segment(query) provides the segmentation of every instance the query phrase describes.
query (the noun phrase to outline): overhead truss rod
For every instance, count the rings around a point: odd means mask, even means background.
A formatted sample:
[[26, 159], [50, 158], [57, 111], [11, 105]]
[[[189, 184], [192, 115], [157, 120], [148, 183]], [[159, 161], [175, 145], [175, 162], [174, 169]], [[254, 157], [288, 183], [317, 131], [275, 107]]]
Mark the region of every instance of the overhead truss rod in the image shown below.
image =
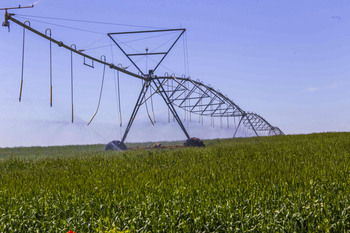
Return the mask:
[[[64, 44], [62, 41], [58, 41], [46, 35], [23, 23], [14, 18], [12, 14], [7, 13], [7, 19], [36, 34], [56, 44], [60, 47], [62, 47], [71, 51], [75, 53], [91, 60], [98, 63], [109, 66], [109, 68], [114, 69], [121, 72], [139, 79], [146, 80], [147, 80], [147, 78], [143, 76], [134, 73], [121, 68], [111, 63], [105, 62], [107, 61], [100, 60], [84, 53], [81, 51]], [[4, 25], [6, 22], [5, 20]], [[6, 15], [5, 18], [6, 20]]]

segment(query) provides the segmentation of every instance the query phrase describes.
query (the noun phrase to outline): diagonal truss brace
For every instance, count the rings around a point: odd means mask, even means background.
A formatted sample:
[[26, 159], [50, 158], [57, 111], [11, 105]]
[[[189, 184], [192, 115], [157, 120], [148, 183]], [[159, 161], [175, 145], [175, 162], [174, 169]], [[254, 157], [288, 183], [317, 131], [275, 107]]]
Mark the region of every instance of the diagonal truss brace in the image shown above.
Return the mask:
[[140, 108], [147, 100], [146, 96], [147, 92], [147, 90], [151, 87], [151, 83], [153, 83], [158, 91], [154, 93], [158, 93], [162, 98], [166, 104], [176, 120], [182, 130], [188, 139], [190, 138], [190, 137], [180, 118], [175, 109], [175, 108], [172, 103], [163, 86], [164, 84], [165, 83], [161, 83], [159, 79], [147, 79], [149, 80], [145, 81], [143, 85], [136, 103], [123, 136], [121, 142], [123, 142], [124, 143], [133, 123]]
[[[183, 34], [185, 33], [186, 29], [182, 28], [178, 29], [169, 29], [159, 30], [139, 31], [119, 32], [113, 33], [109, 33], [107, 34], [110, 38], [117, 46], [129, 60], [137, 69], [143, 76], [146, 76], [133, 60], [129, 57], [133, 56], [137, 56], [154, 55], [164, 55], [161, 59], [156, 65], [152, 72], [154, 72], [159, 66], [175, 45]], [[179, 35], [167, 51], [162, 52], [150, 53], [138, 53], [128, 54], [113, 37], [113, 35], [119, 35], [145, 33], [164, 32], [171, 32], [174, 31], [178, 31], [182, 32]]]

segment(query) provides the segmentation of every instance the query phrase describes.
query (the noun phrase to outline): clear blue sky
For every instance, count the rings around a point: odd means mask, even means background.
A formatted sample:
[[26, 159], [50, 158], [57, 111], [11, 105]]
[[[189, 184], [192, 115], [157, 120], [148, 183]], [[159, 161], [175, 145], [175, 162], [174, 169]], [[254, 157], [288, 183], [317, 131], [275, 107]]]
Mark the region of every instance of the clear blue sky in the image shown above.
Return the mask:
[[[339, 0], [282, 1], [276, 0], [229, 0], [213, 1], [201, 0], [191, 1], [179, 0], [175, 1], [145, 0], [123, 1], [65, 1], [41, 0], [33, 9], [13, 11], [20, 14], [100, 21], [165, 28], [186, 27], [189, 59], [189, 75], [194, 79], [198, 79], [210, 84], [228, 96], [244, 110], [258, 113], [288, 134], [350, 130], [350, 97], [348, 91], [350, 84], [350, 2]], [[76, 140], [83, 131], [87, 138], [92, 134], [85, 124], [90, 118], [96, 106], [102, 70], [99, 66], [93, 72], [81, 65], [81, 58], [74, 61], [81, 66], [76, 68], [77, 84], [76, 96], [77, 100], [77, 124], [79, 129], [69, 126], [69, 65], [70, 59], [69, 54], [54, 46], [54, 109], [48, 108], [48, 42], [28, 33], [24, 97], [24, 103], [17, 103], [20, 75], [21, 42], [22, 30], [13, 23], [9, 34], [6, 28], [0, 29], [0, 98], [1, 108], [0, 139], [7, 141], [0, 146], [50, 144], [39, 136], [51, 137], [53, 131], [64, 137], [69, 137], [72, 143], [93, 143], [120, 137], [114, 91], [111, 70], [107, 72], [107, 87], [101, 108], [93, 130], [100, 138], [90, 136], [91, 140]], [[140, 87], [140, 82], [122, 75], [121, 79], [124, 123], [129, 116]], [[62, 28], [52, 26], [54, 37], [68, 43], [74, 43], [81, 47], [97, 40], [101, 35], [90, 33], [78, 33]], [[184, 73], [183, 64], [183, 49], [180, 44], [163, 64], [180, 73]], [[143, 109], [140, 115], [141, 122], [130, 136], [134, 142], [139, 138], [146, 141], [149, 136], [141, 133], [143, 128], [148, 128], [149, 123]], [[100, 32], [135, 30], [140, 28], [123, 27], [119, 26], [105, 27], [90, 24], [85, 27]], [[206, 129], [200, 134], [196, 126], [186, 123], [196, 136], [208, 137], [209, 132], [216, 136], [230, 136], [232, 131], [227, 130], [223, 133], [214, 134], [212, 129]], [[5, 0], [0, 3], [0, 7], [34, 3], [27, 0], [21, 1]], [[166, 122], [166, 108], [162, 105], [156, 108], [161, 125]], [[180, 139], [184, 137], [174, 125], [165, 129], [174, 129], [176, 136], [168, 139]], [[46, 28], [41, 23], [32, 22], [32, 26], [42, 31]], [[46, 134], [39, 133], [50, 127], [55, 129]], [[58, 22], [62, 24], [78, 27], [77, 23]], [[34, 140], [27, 140], [25, 135], [33, 135]], [[57, 140], [55, 144], [63, 144], [67, 142]], [[20, 138], [18, 143], [13, 142], [14, 138]], [[59, 130], [64, 128], [64, 133]], [[94, 55], [99, 56], [98, 51]]]

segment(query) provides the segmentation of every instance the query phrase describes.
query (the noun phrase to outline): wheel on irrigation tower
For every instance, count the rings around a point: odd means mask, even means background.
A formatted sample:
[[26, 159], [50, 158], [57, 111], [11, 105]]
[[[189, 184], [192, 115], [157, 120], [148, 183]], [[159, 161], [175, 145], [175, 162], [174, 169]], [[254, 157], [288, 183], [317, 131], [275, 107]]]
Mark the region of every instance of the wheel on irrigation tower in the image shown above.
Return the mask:
[[187, 139], [184, 144], [185, 147], [205, 147], [205, 146], [204, 142], [201, 139], [194, 137]]
[[127, 150], [127, 149], [126, 145], [123, 142], [115, 140], [113, 141], [108, 143], [105, 148], [106, 151], [112, 150], [116, 151], [120, 151]]

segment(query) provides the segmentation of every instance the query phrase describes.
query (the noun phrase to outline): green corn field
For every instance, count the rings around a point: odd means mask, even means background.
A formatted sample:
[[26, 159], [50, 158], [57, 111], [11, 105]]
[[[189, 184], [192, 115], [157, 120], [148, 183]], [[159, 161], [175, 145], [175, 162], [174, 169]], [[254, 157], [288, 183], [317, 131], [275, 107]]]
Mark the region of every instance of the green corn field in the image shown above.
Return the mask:
[[207, 148], [185, 148], [150, 150], [133, 150], [122, 152], [104, 152], [104, 145], [31, 148], [0, 148], [0, 232], [157, 232], [320, 232], [347, 232], [350, 228], [350, 133], [325, 133], [319, 134], [213, 140], [205, 141]]

